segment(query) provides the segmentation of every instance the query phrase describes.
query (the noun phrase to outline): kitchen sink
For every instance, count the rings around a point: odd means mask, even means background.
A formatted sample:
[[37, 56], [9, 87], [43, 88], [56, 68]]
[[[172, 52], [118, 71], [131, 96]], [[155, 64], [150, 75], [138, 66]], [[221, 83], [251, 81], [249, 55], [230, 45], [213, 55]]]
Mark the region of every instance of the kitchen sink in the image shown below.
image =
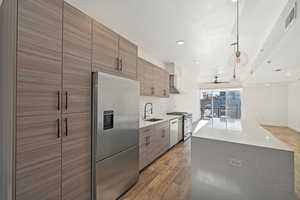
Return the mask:
[[155, 118], [151, 118], [144, 121], [154, 122], [163, 120], [164, 119]]

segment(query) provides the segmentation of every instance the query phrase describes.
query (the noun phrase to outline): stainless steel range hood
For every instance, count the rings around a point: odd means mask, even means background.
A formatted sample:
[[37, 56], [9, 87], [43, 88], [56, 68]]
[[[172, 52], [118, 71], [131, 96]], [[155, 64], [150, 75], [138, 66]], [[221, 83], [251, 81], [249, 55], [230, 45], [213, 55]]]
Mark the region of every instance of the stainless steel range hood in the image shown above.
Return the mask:
[[171, 94], [180, 94], [180, 93], [177, 87], [177, 77], [175, 71], [175, 63], [171, 62], [172, 63], [166, 63], [166, 68], [169, 72], [170, 73], [169, 80], [169, 89]]
[[179, 94], [180, 92], [179, 91], [175, 86], [175, 75], [174, 74], [170, 74], [169, 78], [169, 82], [170, 86], [169, 90], [171, 94]]

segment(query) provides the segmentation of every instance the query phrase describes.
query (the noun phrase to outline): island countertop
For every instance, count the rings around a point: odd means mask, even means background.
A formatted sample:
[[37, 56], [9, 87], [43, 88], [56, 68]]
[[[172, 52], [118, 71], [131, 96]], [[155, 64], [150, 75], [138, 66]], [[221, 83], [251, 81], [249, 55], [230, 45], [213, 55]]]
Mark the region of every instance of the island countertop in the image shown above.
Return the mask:
[[203, 138], [223, 141], [236, 143], [256, 146], [281, 150], [288, 151], [294, 151], [284, 143], [275, 137], [256, 122], [254, 121], [241, 120], [239, 126], [235, 126], [231, 128], [221, 127], [217, 127], [213, 126], [211, 122], [207, 121], [200, 121], [194, 131], [192, 137], [195, 138]]

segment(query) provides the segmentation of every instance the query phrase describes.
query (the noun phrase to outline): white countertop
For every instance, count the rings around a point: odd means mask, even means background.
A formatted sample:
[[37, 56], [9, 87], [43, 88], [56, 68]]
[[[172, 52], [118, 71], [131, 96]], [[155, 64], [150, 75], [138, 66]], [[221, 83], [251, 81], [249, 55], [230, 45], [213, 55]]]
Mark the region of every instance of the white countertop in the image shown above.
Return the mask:
[[153, 118], [164, 119], [159, 121], [153, 122], [146, 121], [144, 120], [140, 120], [139, 127], [139, 128], [143, 128], [157, 124], [168, 121], [174, 119], [179, 118], [177, 119], [182, 118], [182, 116], [170, 115], [160, 115], [156, 116], [152, 116], [148, 118]]
[[192, 137], [194, 138], [196, 137], [223, 141], [244, 144], [276, 149], [288, 151], [293, 151], [292, 149], [275, 137], [269, 132], [260, 126], [257, 122], [244, 120], [242, 121], [238, 121], [231, 124], [229, 122], [226, 129], [226, 126], [224, 122], [222, 127], [220, 125], [221, 123], [216, 124], [213, 128], [212, 124], [207, 121], [200, 121], [194, 131]]

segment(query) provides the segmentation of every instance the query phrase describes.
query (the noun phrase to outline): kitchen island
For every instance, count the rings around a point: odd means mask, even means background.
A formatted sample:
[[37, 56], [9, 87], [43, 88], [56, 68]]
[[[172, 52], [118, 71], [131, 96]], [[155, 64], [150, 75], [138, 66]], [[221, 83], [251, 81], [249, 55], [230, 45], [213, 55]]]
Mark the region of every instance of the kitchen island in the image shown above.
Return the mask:
[[193, 134], [192, 139], [192, 200], [204, 199], [207, 200], [276, 200], [294, 200], [294, 153], [287, 145], [280, 141], [267, 131], [261, 127], [256, 122], [250, 121], [236, 121], [228, 122], [222, 126], [220, 122], [216, 125], [210, 121], [200, 121]]

